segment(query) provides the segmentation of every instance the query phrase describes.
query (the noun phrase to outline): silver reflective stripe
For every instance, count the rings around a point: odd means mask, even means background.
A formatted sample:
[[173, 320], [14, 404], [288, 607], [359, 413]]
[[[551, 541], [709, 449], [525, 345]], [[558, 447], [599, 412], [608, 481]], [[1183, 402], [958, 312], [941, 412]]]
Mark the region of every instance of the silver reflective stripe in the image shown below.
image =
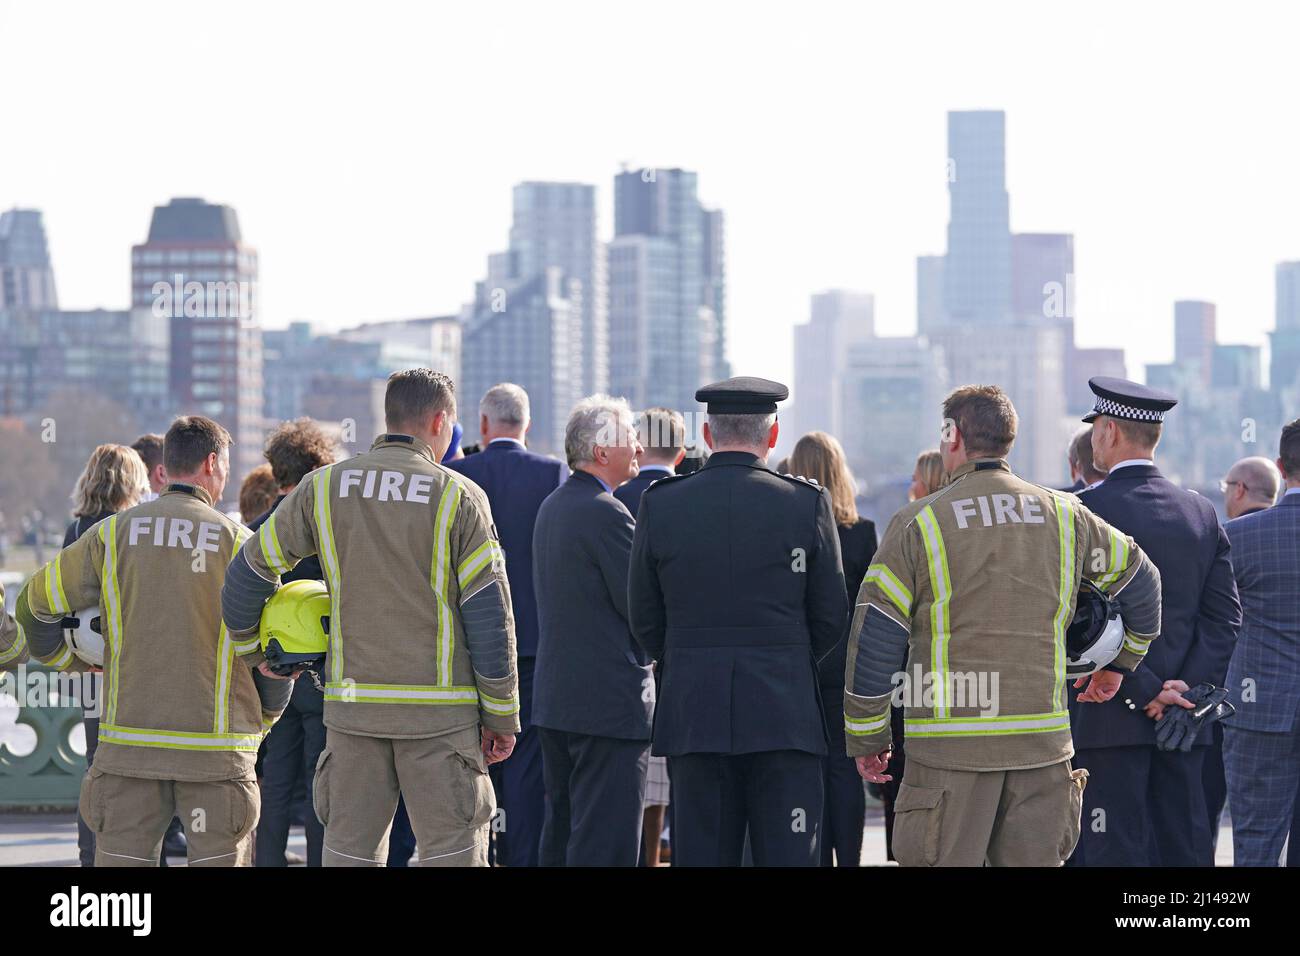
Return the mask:
[[1023, 733], [1068, 730], [1070, 726], [1068, 711], [1053, 714], [1033, 715], [1021, 717], [921, 719], [904, 719], [905, 732], [909, 737], [972, 735], [990, 736]]
[[888, 712], [877, 717], [857, 719], [845, 715], [845, 726], [846, 732], [856, 735], [868, 735], [878, 733], [884, 730], [889, 725], [889, 713]]
[[388, 699], [395, 700], [415, 700], [478, 703], [478, 693], [476, 689], [408, 687], [393, 686], [374, 688], [363, 685], [354, 685], [342, 687], [326, 686], [325, 697], [331, 700], [380, 701]]
[[189, 734], [177, 732], [118, 727], [100, 724], [99, 739], [103, 742], [192, 750], [229, 750], [233, 749], [256, 750], [261, 740], [261, 734], [244, 735], [234, 734]]

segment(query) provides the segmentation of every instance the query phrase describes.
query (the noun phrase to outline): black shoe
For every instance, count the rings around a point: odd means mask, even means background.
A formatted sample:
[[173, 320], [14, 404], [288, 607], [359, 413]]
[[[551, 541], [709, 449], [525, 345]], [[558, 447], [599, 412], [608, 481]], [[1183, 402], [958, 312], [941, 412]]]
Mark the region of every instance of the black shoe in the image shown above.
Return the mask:
[[175, 857], [186, 857], [188, 852], [188, 844], [183, 832], [171, 834], [164, 840], [163, 849], [164, 855]]

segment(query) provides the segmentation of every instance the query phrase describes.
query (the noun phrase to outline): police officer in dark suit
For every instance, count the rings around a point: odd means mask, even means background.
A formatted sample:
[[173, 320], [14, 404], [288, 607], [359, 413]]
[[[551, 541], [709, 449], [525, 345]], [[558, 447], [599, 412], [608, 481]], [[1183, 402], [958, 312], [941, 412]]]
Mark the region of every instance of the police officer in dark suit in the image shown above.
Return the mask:
[[539, 625], [533, 720], [541, 742], [547, 799], [539, 862], [546, 866], [636, 866], [641, 840], [642, 813], [655, 694], [650, 660], [634, 642], [628, 626], [627, 581], [634, 522], [628, 512], [610, 493], [636, 473], [637, 440], [631, 412], [625, 401], [596, 395], [577, 404], [566, 426], [566, 455], [574, 474], [541, 505], [535, 529], [533, 563]]
[[747, 830], [755, 865], [817, 865], [823, 797], [821, 757], [828, 752], [817, 682], [817, 665], [843, 637], [848, 608], [837, 531], [828, 494], [812, 483], [768, 470], [766, 459], [777, 438], [776, 403], [789, 395], [785, 386], [764, 379], [735, 378], [699, 389], [695, 399], [708, 405], [703, 435], [713, 454], [697, 473], [660, 479], [643, 496], [636, 526], [629, 580], [629, 606], [634, 637], [660, 666], [660, 692], [653, 735], [653, 753], [669, 757], [674, 808], [674, 865], [740, 865]]
[[510, 759], [493, 765], [489, 770], [503, 816], [504, 828], [494, 826], [493, 862], [510, 866], [536, 866], [543, 823], [545, 793], [540, 743], [532, 728], [533, 687], [538, 641], [538, 626], [532, 562], [534, 528], [542, 501], [563, 483], [569, 471], [561, 461], [529, 451], [523, 441], [530, 425], [530, 401], [525, 389], [509, 382], [492, 386], [480, 400], [480, 430], [484, 444], [481, 452], [444, 464], [472, 479], [487, 495], [505, 557], [517, 638], [521, 730]]
[[1229, 541], [1209, 500], [1175, 485], [1162, 475], [1152, 460], [1165, 413], [1177, 403], [1172, 395], [1121, 379], [1097, 376], [1088, 383], [1097, 397], [1094, 410], [1083, 420], [1093, 422], [1092, 447], [1096, 467], [1107, 473], [1104, 482], [1078, 497], [1094, 513], [1131, 537], [1156, 565], [1162, 578], [1162, 631], [1136, 672], [1125, 677], [1119, 692], [1109, 701], [1071, 707], [1076, 766], [1087, 768], [1090, 775], [1084, 794], [1082, 835], [1073, 863], [1091, 866], [1211, 866], [1213, 855], [1201, 771], [1211, 734], [1203, 731], [1189, 753], [1159, 751], [1155, 745], [1155, 723], [1167, 707], [1193, 707], [1181, 694], [1202, 681], [1222, 687], [1241, 620], [1241, 609], [1229, 556]]

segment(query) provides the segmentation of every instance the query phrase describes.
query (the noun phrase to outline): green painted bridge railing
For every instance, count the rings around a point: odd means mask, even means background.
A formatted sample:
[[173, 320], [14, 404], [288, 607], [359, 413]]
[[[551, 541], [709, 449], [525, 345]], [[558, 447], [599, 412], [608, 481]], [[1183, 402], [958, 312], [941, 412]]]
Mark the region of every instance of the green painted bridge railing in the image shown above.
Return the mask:
[[[22, 694], [19, 677], [40, 675], [37, 679], [49, 681], [50, 670], [28, 662], [23, 669], [0, 677], [0, 808], [42, 808], [75, 809], [86, 764], [85, 757], [74, 748], [72, 740], [83, 720], [83, 711], [78, 701], [54, 694], [46, 697], [41, 706], [19, 706], [10, 694], [15, 688]], [[30, 752], [20, 756], [10, 747], [11, 743]]]

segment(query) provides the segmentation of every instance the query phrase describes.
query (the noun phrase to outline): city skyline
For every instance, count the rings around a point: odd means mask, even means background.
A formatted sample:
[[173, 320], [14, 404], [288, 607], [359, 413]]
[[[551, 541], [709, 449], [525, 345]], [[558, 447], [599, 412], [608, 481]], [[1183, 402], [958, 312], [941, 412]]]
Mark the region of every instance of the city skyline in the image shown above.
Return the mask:
[[[81, 8], [82, 29], [58, 46], [20, 44], [0, 67], [0, 80], [19, 90], [21, 76], [50, 76], [39, 103], [17, 96], [13, 124], [41, 147], [11, 149], [0, 163], [0, 206], [43, 209], [64, 308], [126, 307], [122, 264], [146, 227], [145, 211], [175, 196], [197, 195], [235, 208], [262, 256], [260, 313], [267, 329], [302, 318], [327, 331], [394, 316], [456, 313], [470, 298], [484, 260], [510, 222], [508, 187], [531, 179], [596, 183], [600, 240], [613, 237], [613, 173], [659, 163], [698, 171], [704, 203], [727, 211], [728, 356], [735, 371], [791, 379], [790, 328], [806, 320], [809, 294], [839, 287], [872, 292], [880, 335], [915, 331], [915, 257], [943, 249], [948, 193], [942, 158], [948, 109], [1005, 109], [1012, 231], [1074, 234], [1080, 346], [1125, 345], [1131, 370], [1172, 359], [1173, 300], [1216, 302], [1220, 329], [1231, 341], [1263, 345], [1272, 326], [1275, 264], [1300, 258], [1300, 198], [1290, 186], [1289, 158], [1300, 152], [1300, 131], [1286, 122], [1285, 28], [1296, 16], [1226, 24], [1199, 5], [1180, 6], [1176, 20], [1145, 10], [1126, 10], [1123, 32], [1101, 4], [1082, 15], [1036, 10], [1018, 17], [1015, 30], [954, 6], [907, 12], [814, 8], [796, 24], [761, 16], [747, 18], [733, 65], [736, 82], [722, 100], [689, 96], [708, 79], [708, 45], [738, 25], [721, 11], [689, 8], [694, 29], [682, 37], [671, 16], [644, 17], [635, 24], [647, 39], [671, 37], [675, 70], [649, 80], [651, 41], [629, 51], [610, 41], [629, 14], [577, 4], [578, 38], [558, 33], [555, 18], [521, 7], [508, 16], [412, 13], [408, 40], [391, 11], [358, 26], [322, 16], [303, 25], [300, 45], [283, 43], [297, 11], [259, 11], [259, 29], [240, 38], [238, 69], [189, 74], [137, 117], [134, 90], [157, 75], [115, 52], [128, 33], [107, 11]], [[1256, 99], [1240, 103], [1221, 90], [1213, 71], [1186, 71], [1187, 48], [1231, 49], [1234, 32], [1249, 29], [1256, 51], [1231, 66]], [[512, 75], [533, 72], [543, 54], [554, 69], [495, 111], [501, 83], [469, 71], [473, 55], [502, 58]], [[169, 27], [190, 40], [189, 55], [219, 57], [230, 39], [202, 29], [211, 6], [166, 11]], [[54, 35], [54, 11], [3, 3], [0, 25], [18, 35]], [[379, 71], [337, 68], [336, 50], [383, 36], [395, 46]], [[549, 107], [579, 100], [601, 111], [602, 123], [556, 136]], [[482, 47], [418, 56], [420, 37], [452, 28], [485, 38]], [[830, 109], [845, 86], [863, 90], [861, 112]], [[70, 81], [72, 61], [104, 78], [92, 88]], [[579, 63], [553, 56], [577, 43], [590, 58]], [[1172, 91], [1145, 78], [1163, 73], [1178, 81]], [[938, 15], [945, 29], [922, 28]]]

